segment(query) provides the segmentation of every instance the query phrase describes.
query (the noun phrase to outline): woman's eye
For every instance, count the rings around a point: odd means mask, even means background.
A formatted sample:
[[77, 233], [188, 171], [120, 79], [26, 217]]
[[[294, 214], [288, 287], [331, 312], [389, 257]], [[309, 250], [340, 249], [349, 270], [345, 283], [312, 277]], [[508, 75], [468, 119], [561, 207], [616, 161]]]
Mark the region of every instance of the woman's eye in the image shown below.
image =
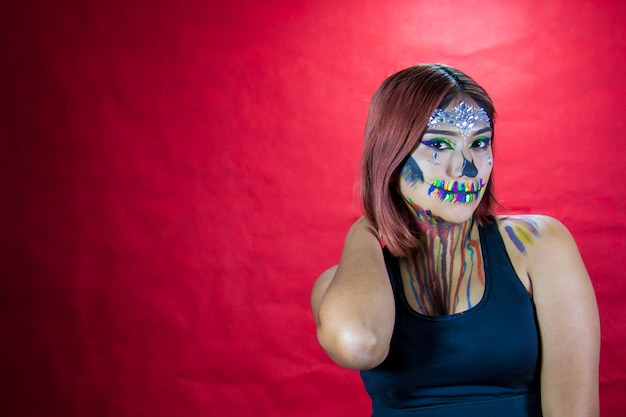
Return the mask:
[[471, 143], [470, 148], [476, 149], [480, 149], [485, 148], [490, 144], [491, 139], [486, 137], [479, 137]]
[[430, 140], [423, 140], [421, 143], [436, 150], [453, 149], [452, 145], [446, 140], [442, 139], [434, 139]]

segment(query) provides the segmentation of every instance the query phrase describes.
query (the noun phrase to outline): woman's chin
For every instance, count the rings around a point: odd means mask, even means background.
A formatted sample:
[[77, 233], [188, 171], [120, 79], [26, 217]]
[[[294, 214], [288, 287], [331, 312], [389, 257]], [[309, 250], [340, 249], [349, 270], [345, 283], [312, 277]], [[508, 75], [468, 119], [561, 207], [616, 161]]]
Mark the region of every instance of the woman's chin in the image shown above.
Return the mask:
[[472, 204], [471, 205], [451, 202], [442, 202], [437, 206], [446, 205], [443, 207], [439, 207], [429, 210], [430, 215], [438, 220], [456, 224], [464, 223], [471, 220], [476, 209], [476, 205]]

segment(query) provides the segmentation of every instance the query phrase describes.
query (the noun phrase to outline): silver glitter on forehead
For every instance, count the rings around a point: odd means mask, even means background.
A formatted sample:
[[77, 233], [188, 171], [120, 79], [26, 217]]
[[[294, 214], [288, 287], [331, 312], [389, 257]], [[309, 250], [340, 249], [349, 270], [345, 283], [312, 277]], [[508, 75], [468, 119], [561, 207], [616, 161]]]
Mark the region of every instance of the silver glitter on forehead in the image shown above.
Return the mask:
[[487, 127], [491, 127], [490, 119], [486, 111], [482, 108], [477, 108], [467, 104], [465, 101], [461, 101], [457, 106], [453, 107], [451, 112], [440, 109], [435, 110], [428, 123], [428, 128], [442, 129], [454, 127], [460, 131], [462, 136], [468, 136], [471, 130], [474, 130]]

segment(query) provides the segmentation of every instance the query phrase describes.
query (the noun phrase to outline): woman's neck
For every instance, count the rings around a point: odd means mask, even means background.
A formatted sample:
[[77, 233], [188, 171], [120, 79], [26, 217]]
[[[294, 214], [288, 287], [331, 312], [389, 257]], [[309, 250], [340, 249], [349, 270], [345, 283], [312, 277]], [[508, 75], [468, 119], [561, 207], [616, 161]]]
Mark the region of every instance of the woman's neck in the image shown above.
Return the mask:
[[459, 249], [467, 246], [471, 239], [473, 220], [471, 217], [465, 221], [460, 223], [450, 222], [434, 215], [430, 211], [412, 206], [413, 211], [417, 222], [425, 238], [423, 242], [429, 244], [437, 244], [446, 245], [455, 242], [454, 246]]
[[477, 235], [473, 233], [473, 219], [471, 218], [461, 223], [450, 222], [433, 215], [429, 212], [418, 208], [414, 208], [416, 219], [422, 231], [421, 247], [416, 249], [413, 256], [407, 259], [409, 267], [409, 275], [411, 279], [411, 285], [420, 309], [427, 314], [448, 314], [455, 311], [470, 309], [473, 304], [472, 297], [466, 295], [470, 293], [473, 276], [477, 277], [479, 282], [484, 285], [484, 279], [479, 240]]

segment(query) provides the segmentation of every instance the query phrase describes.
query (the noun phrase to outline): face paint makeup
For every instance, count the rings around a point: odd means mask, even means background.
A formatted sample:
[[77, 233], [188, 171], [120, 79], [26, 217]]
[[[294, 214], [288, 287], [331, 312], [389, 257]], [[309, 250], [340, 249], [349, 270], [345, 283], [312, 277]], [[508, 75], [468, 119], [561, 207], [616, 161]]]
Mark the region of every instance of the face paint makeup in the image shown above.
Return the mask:
[[428, 162], [435, 166], [439, 166], [440, 164], [437, 160], [439, 156], [439, 155], [438, 151], [435, 151], [432, 156], [432, 158], [428, 160]]
[[489, 165], [492, 165], [492, 159], [491, 155], [487, 154], [486, 154], [482, 157], [487, 158], [487, 161]]
[[[472, 237], [472, 220], [459, 224], [451, 224], [439, 221], [423, 211], [409, 199], [409, 203], [413, 205], [419, 218], [427, 225], [423, 244], [426, 251], [417, 251], [402, 264], [409, 279], [408, 282], [420, 313], [430, 315], [443, 315], [450, 314], [471, 309], [483, 297], [472, 297], [473, 282], [477, 279], [483, 288], [485, 283], [483, 261], [478, 240]], [[464, 249], [462, 256], [449, 256], [460, 248]], [[428, 256], [429, 253], [437, 256]]]
[[464, 101], [461, 101], [458, 106], [453, 107], [451, 112], [441, 109], [436, 109], [429, 121], [428, 127], [432, 129], [444, 129], [453, 127], [458, 129], [463, 137], [468, 137], [471, 131], [482, 128], [490, 128], [491, 124], [487, 112], [482, 108], [477, 108], [468, 104]]
[[413, 157], [409, 157], [403, 168], [402, 172], [402, 176], [412, 187], [419, 181], [423, 182], [424, 180], [422, 171], [418, 165]]
[[421, 140], [400, 169], [399, 190], [403, 197], [412, 199], [417, 206], [432, 212], [434, 216], [451, 223], [461, 223], [471, 217], [482, 199], [491, 174], [491, 168], [487, 158], [482, 159], [485, 154], [490, 154], [492, 130], [490, 120], [485, 110], [469, 98], [464, 101], [459, 99], [434, 112]]
[[472, 178], [477, 176], [476, 175], [478, 174], [478, 170], [473, 162], [468, 160], [463, 155], [463, 161], [462, 172], [461, 170], [462, 175]]
[[520, 252], [525, 253], [526, 249], [525, 244], [533, 245], [534, 241], [533, 236], [538, 237], [539, 233], [534, 222], [530, 220], [517, 219], [513, 226], [507, 225], [504, 228], [508, 236]]
[[460, 203], [471, 203], [477, 200], [484, 188], [484, 184], [482, 178], [478, 182], [460, 183], [457, 181], [445, 181], [437, 178], [430, 186], [428, 190], [428, 195], [432, 195], [443, 201], [448, 201]]

